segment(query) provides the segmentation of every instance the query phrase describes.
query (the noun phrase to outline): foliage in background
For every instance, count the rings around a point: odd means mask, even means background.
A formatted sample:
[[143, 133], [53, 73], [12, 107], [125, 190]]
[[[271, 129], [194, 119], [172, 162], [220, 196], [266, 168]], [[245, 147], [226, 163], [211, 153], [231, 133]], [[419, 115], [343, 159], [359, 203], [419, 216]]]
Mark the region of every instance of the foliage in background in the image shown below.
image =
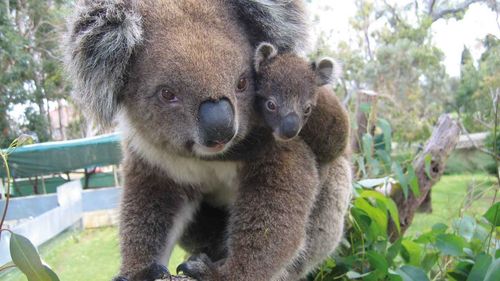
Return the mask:
[[[41, 1], [37, 0], [6, 0], [0, 2], [0, 141], [0, 147], [5, 147], [22, 131], [36, 133], [40, 141], [47, 141], [50, 137], [50, 119], [48, 107], [48, 102], [68, 97], [69, 89], [63, 78], [61, 53], [59, 49], [61, 40], [61, 31], [64, 25], [64, 14], [67, 14], [66, 0]], [[25, 113], [25, 120], [12, 120], [8, 113], [16, 105], [29, 106]]]
[[394, 140], [399, 143], [417, 143], [427, 139], [433, 124], [442, 113], [447, 112], [461, 115], [467, 129], [471, 132], [487, 131], [491, 126], [491, 114], [485, 110], [491, 103], [491, 90], [498, 89], [500, 79], [498, 39], [489, 34], [482, 42], [485, 49], [480, 61], [475, 61], [466, 47], [463, 52], [461, 77], [451, 79], [445, 72], [443, 52], [435, 46], [432, 34], [432, 26], [437, 20], [461, 19], [471, 4], [480, 3], [495, 11], [499, 9], [498, 1], [434, 1], [430, 0], [408, 1], [381, 1], [355, 0], [357, 12], [350, 22], [354, 39], [347, 42], [341, 42], [335, 47], [330, 46], [328, 33], [323, 32], [316, 43], [316, 51], [311, 57], [332, 56], [343, 62], [344, 68], [344, 76], [336, 90], [340, 94], [345, 97], [345, 103], [352, 108], [357, 94], [360, 90], [370, 90], [379, 94], [379, 115], [390, 121], [394, 129]]
[[12, 142], [8, 149], [4, 150], [0, 150], [1, 165], [6, 171], [7, 176], [6, 183], [7, 181], [6, 200], [5, 207], [1, 214], [0, 227], [0, 237], [7, 232], [10, 234], [9, 247], [12, 262], [0, 267], [0, 271], [15, 267], [16, 267], [25, 274], [29, 281], [59, 281], [58, 276], [47, 265], [43, 263], [37, 250], [33, 244], [26, 237], [14, 233], [10, 230], [3, 227], [8, 209], [9, 205], [11, 180], [8, 159], [9, 154], [13, 152], [16, 148], [25, 144], [32, 143], [33, 139], [28, 136], [22, 136]]
[[396, 190], [402, 190], [406, 197], [410, 192], [419, 197], [419, 184], [410, 161], [399, 162], [392, 157], [390, 145], [384, 145], [392, 143], [390, 127], [386, 120], [380, 119], [378, 125], [384, 133], [382, 145], [367, 134], [363, 138], [363, 148], [361, 154], [355, 156], [358, 176], [359, 180], [354, 184], [354, 198], [350, 208], [345, 239], [336, 254], [326, 262], [315, 276], [311, 276], [310, 280], [318, 281], [343, 280], [371, 280], [412, 281], [446, 280], [467, 281], [480, 280], [491, 281], [496, 280], [500, 274], [500, 202], [495, 202], [499, 182], [494, 183], [495, 194], [489, 210], [481, 217], [473, 217], [466, 215], [461, 215], [448, 224], [438, 223], [430, 230], [415, 237], [406, 235], [396, 238], [388, 235], [391, 223], [398, 228], [400, 224], [397, 205], [389, 196]]

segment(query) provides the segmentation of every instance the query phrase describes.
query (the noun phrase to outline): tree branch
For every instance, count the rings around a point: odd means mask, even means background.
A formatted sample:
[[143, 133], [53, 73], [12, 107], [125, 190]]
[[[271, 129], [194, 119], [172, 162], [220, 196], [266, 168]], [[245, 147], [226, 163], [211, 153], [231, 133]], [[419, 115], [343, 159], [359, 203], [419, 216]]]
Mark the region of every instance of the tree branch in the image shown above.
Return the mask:
[[431, 0], [428, 6], [428, 15], [431, 15], [433, 13], [436, 2], [436, 0]]
[[469, 6], [475, 3], [484, 2], [486, 2], [486, 0], [466, 0], [466, 1], [456, 4], [456, 6], [450, 8], [434, 11], [433, 6], [434, 8], [435, 1], [432, 1], [432, 7], [430, 7], [429, 12], [430, 12], [429, 16], [431, 16], [433, 22], [434, 22], [448, 15], [453, 15], [464, 11], [469, 8]]
[[[415, 213], [424, 200], [434, 184], [438, 182], [444, 171], [446, 161], [458, 142], [461, 130], [458, 124], [447, 114], [443, 114], [439, 119], [430, 138], [419, 156], [414, 160], [413, 165], [418, 179], [420, 191], [420, 196], [416, 197], [413, 193], [409, 194], [406, 200], [401, 190], [391, 195], [398, 207], [400, 220], [401, 232], [399, 235], [395, 227], [392, 223], [389, 230], [391, 240], [395, 240], [406, 231], [411, 224]], [[428, 164], [428, 154], [431, 158], [429, 171], [425, 168]]]

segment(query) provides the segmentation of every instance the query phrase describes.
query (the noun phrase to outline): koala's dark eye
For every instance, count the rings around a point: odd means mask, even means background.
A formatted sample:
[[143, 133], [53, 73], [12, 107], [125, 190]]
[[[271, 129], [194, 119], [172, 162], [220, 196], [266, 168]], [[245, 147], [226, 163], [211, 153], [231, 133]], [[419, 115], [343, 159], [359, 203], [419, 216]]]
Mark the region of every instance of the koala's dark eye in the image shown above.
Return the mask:
[[246, 90], [248, 86], [248, 79], [244, 77], [240, 77], [242, 78], [239, 78], [237, 85], [237, 90], [238, 92], [242, 92]]
[[175, 103], [179, 101], [179, 100], [175, 94], [169, 91], [165, 88], [161, 88], [163, 89], [160, 89], [160, 93], [159, 93], [161, 98], [164, 102], [171, 103]]
[[305, 109], [304, 108], [304, 113], [306, 116], [310, 115], [312, 111], [312, 107], [311, 105], [307, 105]]
[[266, 108], [270, 111], [276, 111], [277, 107], [276, 103], [273, 101], [272, 100], [268, 100], [265, 105], [266, 105]]

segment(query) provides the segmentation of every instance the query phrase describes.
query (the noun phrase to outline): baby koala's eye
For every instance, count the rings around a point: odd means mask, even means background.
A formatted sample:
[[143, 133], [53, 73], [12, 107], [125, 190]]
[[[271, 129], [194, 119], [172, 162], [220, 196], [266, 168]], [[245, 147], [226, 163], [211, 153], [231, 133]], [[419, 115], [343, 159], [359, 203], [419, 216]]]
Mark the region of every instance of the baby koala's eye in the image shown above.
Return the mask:
[[179, 100], [175, 94], [165, 88], [161, 88], [159, 91], [160, 96], [163, 101], [169, 103], [174, 103], [179, 102]]
[[266, 108], [270, 111], [276, 111], [277, 107], [276, 103], [274, 101], [270, 100], [269, 99], [266, 103]]
[[246, 90], [248, 86], [248, 79], [245, 77], [240, 77], [237, 84], [237, 90], [238, 92], [242, 92]]
[[305, 109], [304, 108], [304, 113], [306, 116], [310, 115], [312, 111], [312, 107], [311, 105], [307, 105]]

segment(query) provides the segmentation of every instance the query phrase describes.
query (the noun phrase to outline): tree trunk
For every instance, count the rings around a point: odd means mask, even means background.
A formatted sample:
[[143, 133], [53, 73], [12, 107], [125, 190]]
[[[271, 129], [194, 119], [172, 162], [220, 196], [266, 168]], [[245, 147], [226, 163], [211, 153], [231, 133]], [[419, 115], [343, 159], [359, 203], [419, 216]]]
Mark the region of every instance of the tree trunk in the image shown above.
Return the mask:
[[[62, 99], [58, 99], [58, 110], [59, 128], [60, 132], [61, 140], [67, 140], [65, 130], [66, 129], [64, 125], [65, 125], [63, 121], [63, 116], [62, 112], [63, 108], [63, 104], [61, 100]], [[49, 127], [51, 127], [50, 124]], [[67, 117], [67, 114], [66, 115]]]
[[[405, 200], [402, 190], [400, 190], [391, 195], [398, 207], [401, 231], [399, 235], [395, 226], [390, 224], [389, 231], [391, 240], [395, 240], [406, 231], [411, 224], [415, 213], [419, 207], [425, 200], [433, 185], [438, 182], [444, 171], [446, 161], [458, 142], [461, 130], [458, 124], [447, 114], [443, 114], [439, 119], [430, 138], [422, 151], [413, 162], [413, 166], [417, 176], [421, 195], [417, 198], [411, 191]], [[430, 154], [430, 163], [428, 171], [426, 171], [426, 159]]]

